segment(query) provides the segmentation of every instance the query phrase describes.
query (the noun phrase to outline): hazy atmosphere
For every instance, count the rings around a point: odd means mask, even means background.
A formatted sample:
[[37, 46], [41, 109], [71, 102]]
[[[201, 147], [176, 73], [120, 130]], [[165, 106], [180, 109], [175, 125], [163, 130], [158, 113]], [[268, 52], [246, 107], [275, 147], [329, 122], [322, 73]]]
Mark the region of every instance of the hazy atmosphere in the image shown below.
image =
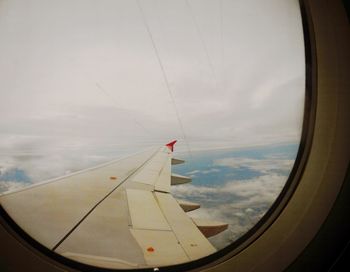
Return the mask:
[[304, 88], [304, 61], [302, 32], [298, 1], [202, 1], [138, 1], [146, 18], [165, 71], [173, 97], [169, 95], [156, 55], [136, 1], [99, 1], [77, 0], [46, 1], [38, 0], [20, 1], [0, 1], [0, 77], [1, 145], [13, 149], [20, 145], [63, 145], [128, 144], [133, 142], [147, 146], [151, 143], [160, 144], [172, 139], [184, 140], [174, 107], [175, 103], [189, 144], [193, 149], [207, 147], [229, 147], [290, 141], [298, 141], [303, 110]]
[[[262, 216], [281, 190], [293, 165], [300, 139], [305, 95], [305, 68], [303, 34], [298, 0], [258, 0], [171, 0], [58, 0], [0, 0], [0, 192], [59, 176], [146, 148], [177, 139], [176, 154], [184, 157], [190, 162], [178, 171], [184, 174], [204, 178], [210, 174], [215, 186], [194, 180], [193, 184], [174, 188], [176, 196], [199, 201], [203, 206], [199, 214], [230, 222], [230, 231], [214, 241], [219, 248], [234, 240]], [[253, 147], [259, 149], [253, 154], [245, 151], [238, 156], [235, 151]], [[201, 155], [203, 150], [219, 150], [219, 153]], [[220, 203], [210, 202], [213, 198], [221, 199]], [[239, 219], [246, 214], [251, 214], [248, 219]]]

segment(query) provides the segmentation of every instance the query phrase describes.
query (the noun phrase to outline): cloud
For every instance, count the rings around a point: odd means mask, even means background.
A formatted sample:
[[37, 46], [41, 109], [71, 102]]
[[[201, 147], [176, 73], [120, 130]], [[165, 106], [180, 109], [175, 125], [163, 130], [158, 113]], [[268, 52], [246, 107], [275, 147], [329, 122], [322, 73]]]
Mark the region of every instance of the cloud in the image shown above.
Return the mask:
[[194, 170], [189, 172], [188, 172], [185, 174], [192, 175], [202, 172], [199, 170]]
[[[72, 7], [71, 1], [60, 1], [51, 5], [42, 0], [35, 0], [23, 5], [18, 1], [4, 1], [0, 25], [0, 51], [2, 55], [0, 66], [1, 111], [0, 134], [49, 136], [56, 133], [64, 137], [96, 138], [103, 142], [107, 137], [119, 141], [139, 142], [144, 140], [157, 142], [166, 141], [170, 138], [187, 139], [191, 148], [242, 146], [265, 143], [272, 143], [298, 139], [300, 135], [305, 89], [303, 36], [298, 1], [283, 1], [277, 5], [275, 1], [226, 1], [223, 14], [217, 1], [192, 1], [193, 17], [182, 1], [158, 3], [144, 1], [142, 4], [171, 89], [167, 90], [164, 77], [149, 36], [136, 5], [131, 1], [84, 1], [84, 9]], [[263, 10], [251, 17], [251, 10]], [[193, 19], [197, 20], [201, 38]]]
[[209, 199], [212, 201], [219, 203], [229, 198], [234, 202], [238, 203], [237, 199], [239, 199], [239, 205], [250, 207], [248, 206], [252, 204], [269, 203], [273, 201], [281, 190], [286, 180], [286, 176], [275, 174], [270, 174], [268, 175], [263, 175], [252, 179], [227, 182], [222, 186], [215, 187], [201, 186], [197, 186], [190, 184], [174, 186], [172, 189], [172, 194], [188, 199]]
[[229, 224], [228, 230], [214, 237], [210, 238], [211, 242], [219, 249], [224, 247], [231, 243], [245, 233], [266, 213], [281, 191], [286, 181], [287, 176], [270, 173], [251, 179], [227, 182], [222, 186], [215, 187], [199, 186], [195, 186], [191, 184], [174, 186], [172, 188], [172, 193], [176, 198], [197, 202], [201, 204], [201, 208], [189, 213], [190, 216], [195, 217], [205, 218], [217, 221], [225, 222]]
[[5, 192], [19, 189], [23, 188], [29, 185], [28, 183], [19, 182], [15, 181], [0, 181], [0, 194]]
[[208, 170], [204, 170], [200, 172], [203, 174], [214, 173], [216, 173], [220, 172], [220, 170], [216, 168], [212, 168]]
[[0, 177], [16, 176], [12, 174], [17, 168], [17, 175], [23, 173], [34, 183], [57, 177], [106, 162], [135, 152], [140, 148], [145, 148], [136, 144], [132, 146], [127, 146], [122, 143], [114, 143], [107, 140], [103, 143], [94, 141], [94, 138], [87, 139], [76, 137], [62, 137], [54, 135], [50, 137], [41, 136], [7, 135], [0, 135], [0, 170], [1, 172]]
[[268, 173], [272, 171], [290, 171], [294, 163], [294, 160], [278, 158], [260, 159], [245, 158], [235, 157], [228, 158], [218, 159], [214, 161], [214, 165], [222, 166], [226, 166], [232, 168], [239, 168], [243, 167], [263, 173]]
[[212, 169], [204, 170], [195, 170], [188, 172], [185, 173], [188, 175], [195, 176], [195, 174], [204, 174], [215, 173], [219, 173], [220, 171], [219, 169], [215, 168], [210, 168]]

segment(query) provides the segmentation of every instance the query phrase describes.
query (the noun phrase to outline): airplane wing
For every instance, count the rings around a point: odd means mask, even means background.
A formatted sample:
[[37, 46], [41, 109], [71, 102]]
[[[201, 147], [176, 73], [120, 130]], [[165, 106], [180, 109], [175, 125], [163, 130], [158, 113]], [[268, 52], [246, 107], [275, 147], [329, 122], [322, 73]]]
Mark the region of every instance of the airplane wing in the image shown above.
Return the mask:
[[0, 203], [18, 225], [31, 236], [46, 247], [68, 258], [91, 265], [109, 268], [121, 268], [156, 267], [183, 263], [213, 254], [216, 250], [206, 238], [227, 228], [227, 224], [218, 222], [195, 223], [199, 220], [192, 219], [185, 213], [200, 206], [194, 203], [177, 201], [170, 193], [171, 185], [189, 182], [189, 178], [171, 173], [171, 165], [184, 162], [171, 157], [175, 140], [165, 146], [160, 148], [145, 151], [120, 160], [114, 161], [70, 175], [47, 182], [36, 184], [27, 188], [0, 196]]

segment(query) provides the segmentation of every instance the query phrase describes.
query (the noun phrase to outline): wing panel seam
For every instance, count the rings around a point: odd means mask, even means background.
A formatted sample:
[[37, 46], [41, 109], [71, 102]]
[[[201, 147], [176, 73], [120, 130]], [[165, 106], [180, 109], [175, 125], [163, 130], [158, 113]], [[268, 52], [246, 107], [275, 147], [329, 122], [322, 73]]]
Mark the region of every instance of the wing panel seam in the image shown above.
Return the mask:
[[[189, 255], [186, 251], [179, 239], [173, 228], [168, 219], [165, 213], [164, 212], [163, 208], [161, 206], [158, 198], [157, 197], [156, 193], [154, 193], [154, 197], [156, 200], [163, 215], [169, 226], [175, 237], [178, 242], [178, 243], [181, 247], [183, 251], [188, 258], [190, 261], [191, 259]], [[163, 193], [165, 192], [160, 192]], [[169, 193], [164, 193], [167, 194]]]
[[154, 157], [159, 151], [158, 150], [155, 152], [144, 162], [136, 169], [132, 172], [126, 177], [114, 188], [106, 195], [91, 208], [78, 222], [55, 246], [51, 249], [54, 251], [69, 237], [72, 233], [97, 207], [109, 196], [118, 188], [123, 184], [134, 174], [142, 167]]

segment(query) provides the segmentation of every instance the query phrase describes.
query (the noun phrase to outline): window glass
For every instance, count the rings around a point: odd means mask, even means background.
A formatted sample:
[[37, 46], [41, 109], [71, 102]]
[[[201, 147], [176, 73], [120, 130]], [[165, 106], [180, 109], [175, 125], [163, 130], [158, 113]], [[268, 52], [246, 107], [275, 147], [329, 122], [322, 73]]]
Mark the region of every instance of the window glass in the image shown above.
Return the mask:
[[[275, 0], [232, 1], [226, 0], [151, 0], [120, 1], [66, 0], [55, 1], [39, 0], [5, 0], [0, 2], [0, 190], [2, 204], [19, 225], [27, 231], [26, 221], [14, 215], [15, 210], [7, 209], [3, 199], [10, 192], [107, 162], [116, 158], [122, 158], [155, 146], [159, 147], [174, 139], [178, 140], [174, 152], [174, 157], [187, 160], [185, 164], [172, 166], [173, 172], [192, 178], [192, 183], [172, 186], [171, 193], [176, 199], [199, 203], [201, 208], [186, 213], [195, 221], [201, 219], [205, 226], [216, 222], [228, 224], [227, 229], [208, 239], [217, 251], [245, 234], [267, 211], [281, 191], [294, 164], [300, 141], [303, 117], [305, 90], [305, 66], [303, 32], [298, 0], [279, 1]], [[142, 257], [143, 234], [134, 230], [130, 236], [140, 250], [140, 262], [136, 264], [127, 257], [99, 256], [92, 264], [109, 267], [110, 257], [123, 268], [166, 265], [174, 263], [151, 262], [146, 255], [158, 253], [156, 247], [146, 245], [145, 257]], [[66, 257], [91, 264], [88, 258], [97, 253], [87, 251], [76, 255], [65, 252]], [[84, 227], [74, 225], [66, 229], [67, 236]], [[129, 213], [133, 192], [125, 192]], [[56, 249], [65, 241], [58, 239], [49, 249]], [[110, 175], [110, 179], [119, 181], [119, 177]], [[100, 207], [109, 198], [101, 198]], [[76, 200], [85, 201], [81, 195]], [[52, 238], [50, 233], [43, 240]]]

